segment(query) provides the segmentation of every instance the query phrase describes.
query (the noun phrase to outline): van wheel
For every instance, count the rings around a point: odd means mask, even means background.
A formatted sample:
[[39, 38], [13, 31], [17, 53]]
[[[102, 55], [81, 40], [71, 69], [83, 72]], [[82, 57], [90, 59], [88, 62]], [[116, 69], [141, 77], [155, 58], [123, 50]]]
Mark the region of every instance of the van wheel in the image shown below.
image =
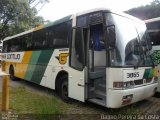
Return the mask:
[[14, 68], [11, 66], [9, 70], [10, 78], [10, 80], [15, 81], [14, 72]]
[[59, 85], [58, 92], [58, 93], [61, 99], [66, 102], [71, 102], [71, 100], [68, 96], [68, 78], [66, 74], [65, 76], [63, 76], [59, 79], [60, 81], [58, 87]]

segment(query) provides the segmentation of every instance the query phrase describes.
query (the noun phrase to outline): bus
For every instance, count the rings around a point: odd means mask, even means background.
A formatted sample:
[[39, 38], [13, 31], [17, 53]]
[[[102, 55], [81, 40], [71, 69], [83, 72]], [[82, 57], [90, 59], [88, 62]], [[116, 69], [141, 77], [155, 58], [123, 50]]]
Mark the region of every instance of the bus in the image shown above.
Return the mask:
[[[145, 21], [148, 31], [149, 34], [152, 42], [152, 56], [154, 63], [154, 64], [158, 65], [159, 72], [160, 70], [160, 17], [156, 17], [158, 18], [154, 18], [146, 20]], [[160, 71], [158, 77], [159, 78], [158, 82], [158, 86], [157, 91], [159, 94], [160, 90]]]
[[30, 30], [4, 39], [3, 42], [3, 53], [2, 70], [10, 74], [10, 78], [14, 80], [18, 78], [25, 80], [56, 90], [63, 100], [68, 101], [74, 99], [83, 102], [88, 101], [109, 108], [119, 108], [150, 97], [154, 94], [157, 88], [157, 80], [158, 72], [151, 59], [149, 52], [152, 46], [146, 32], [146, 27], [144, 22], [136, 18], [126, 14], [103, 8], [96, 8], [71, 15], [55, 21], [49, 24], [40, 26]]

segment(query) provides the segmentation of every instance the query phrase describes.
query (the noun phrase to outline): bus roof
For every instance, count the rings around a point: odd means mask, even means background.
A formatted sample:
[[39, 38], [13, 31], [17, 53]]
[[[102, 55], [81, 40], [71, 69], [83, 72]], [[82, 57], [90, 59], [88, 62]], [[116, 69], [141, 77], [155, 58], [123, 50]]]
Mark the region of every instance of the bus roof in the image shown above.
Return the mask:
[[122, 12], [116, 11], [110, 9], [104, 8], [96, 8], [94, 9], [86, 10], [81, 12], [75, 13], [77, 14], [69, 15], [67, 16], [57, 20], [49, 23], [45, 25], [41, 25], [37, 27], [32, 29], [18, 34], [8, 37], [7, 37], [2, 41], [10, 40], [10, 39], [18, 37], [32, 32], [45, 28], [58, 24], [71, 20], [73, 17], [74, 16], [79, 16], [84, 15], [90, 13], [101, 11], [109, 12], [117, 14], [128, 18], [136, 21], [144, 23], [144, 22], [137, 18]]
[[144, 19], [145, 23], [149, 23], [153, 22], [160, 21], [160, 17], [158, 17], [154, 18], [145, 20]]
[[144, 23], [143, 21], [135, 17], [130, 15], [123, 12], [117, 11], [112, 9], [106, 8], [94, 8], [96, 9], [92, 9], [80, 12], [79, 12], [75, 15], [78, 16], [90, 13], [101, 11], [109, 12], [117, 14], [128, 18], [139, 22]]

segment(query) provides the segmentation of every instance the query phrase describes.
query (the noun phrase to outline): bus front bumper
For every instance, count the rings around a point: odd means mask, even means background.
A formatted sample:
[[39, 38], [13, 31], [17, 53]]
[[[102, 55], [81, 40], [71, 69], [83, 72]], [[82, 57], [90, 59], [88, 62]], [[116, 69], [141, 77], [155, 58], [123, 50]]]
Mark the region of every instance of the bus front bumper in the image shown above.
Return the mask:
[[107, 102], [107, 107], [110, 108], [119, 108], [133, 103], [143, 100], [152, 96], [153, 96], [156, 91], [158, 83], [154, 83], [144, 86], [139, 87], [131, 89], [121, 90], [109, 89], [107, 93], [108, 93]]

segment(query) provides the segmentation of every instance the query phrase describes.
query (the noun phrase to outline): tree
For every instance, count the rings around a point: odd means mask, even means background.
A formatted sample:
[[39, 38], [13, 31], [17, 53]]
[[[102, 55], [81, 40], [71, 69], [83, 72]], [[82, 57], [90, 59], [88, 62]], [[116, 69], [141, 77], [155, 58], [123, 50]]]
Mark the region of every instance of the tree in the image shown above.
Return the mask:
[[29, 4], [31, 4], [35, 2], [41, 3], [48, 2], [50, 1], [48, 0], [28, 0]]
[[138, 7], [136, 8], [131, 9], [127, 11], [126, 12], [130, 14], [143, 20], [149, 19], [157, 17], [160, 17], [160, 0], [154, 0], [154, 1], [147, 5]]
[[[28, 0], [29, 4], [33, 7], [37, 9], [39, 11], [43, 8], [46, 3], [49, 3], [49, 0]], [[39, 8], [38, 9], [38, 7], [39, 7]]]
[[0, 0], [0, 40], [4, 39], [4, 37], [16, 34], [24, 31], [36, 26], [41, 23], [43, 22], [43, 18], [39, 16], [36, 16], [37, 12], [38, 11], [34, 8], [31, 8], [29, 3], [28, 0]]

